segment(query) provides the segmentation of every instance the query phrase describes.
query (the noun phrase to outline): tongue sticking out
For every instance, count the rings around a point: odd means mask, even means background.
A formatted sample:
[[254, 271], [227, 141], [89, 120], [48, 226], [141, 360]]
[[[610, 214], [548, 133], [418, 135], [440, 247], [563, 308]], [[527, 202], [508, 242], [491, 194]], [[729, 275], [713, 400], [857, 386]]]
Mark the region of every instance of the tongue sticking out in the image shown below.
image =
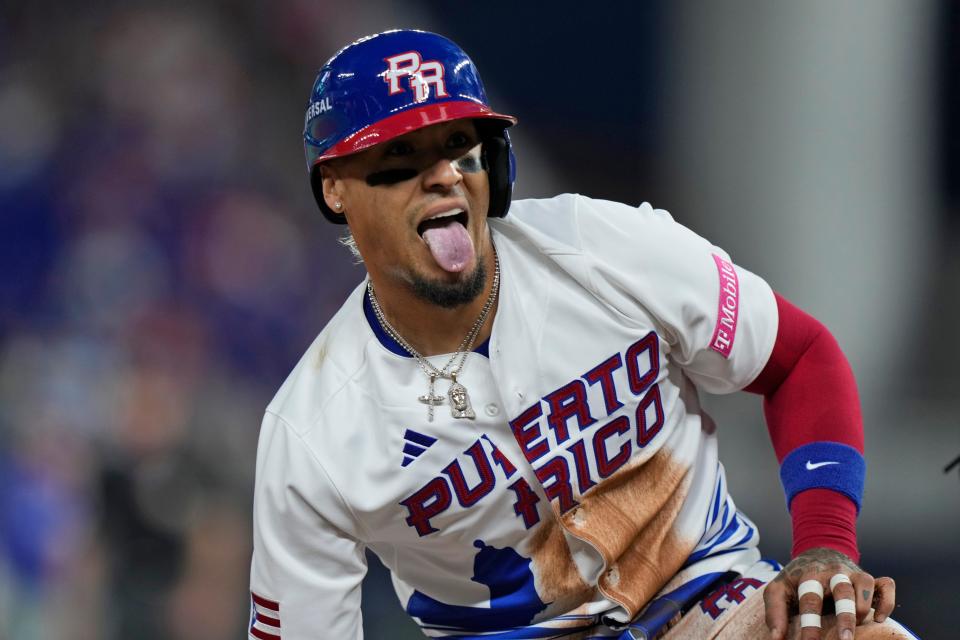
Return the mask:
[[438, 265], [448, 272], [460, 272], [474, 259], [474, 248], [466, 229], [461, 223], [453, 219], [449, 223], [427, 229], [423, 232], [422, 236]]

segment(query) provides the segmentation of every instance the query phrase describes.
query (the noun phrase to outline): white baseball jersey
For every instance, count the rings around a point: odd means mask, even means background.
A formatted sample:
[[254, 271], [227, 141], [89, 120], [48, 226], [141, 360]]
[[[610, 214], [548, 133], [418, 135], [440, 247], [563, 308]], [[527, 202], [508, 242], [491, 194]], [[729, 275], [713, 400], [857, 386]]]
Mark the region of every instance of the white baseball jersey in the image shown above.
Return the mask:
[[[757, 531], [727, 496], [712, 420], [700, 408], [698, 389], [720, 394], [744, 388], [761, 372], [772, 350], [779, 324], [773, 292], [761, 278], [732, 264], [727, 254], [646, 203], [638, 208], [566, 194], [552, 199], [515, 201], [507, 217], [488, 221], [502, 270], [499, 304], [489, 341], [469, 357], [459, 379], [469, 391], [476, 419], [453, 419], [448, 406], [437, 406], [432, 422], [418, 397], [427, 391], [427, 379], [417, 363], [379, 329], [361, 283], [318, 337], [268, 406], [259, 441], [254, 508], [251, 639], [360, 638], [360, 584], [366, 570], [364, 549], [372, 549], [390, 570], [401, 605], [429, 636], [486, 637], [553, 637], [606, 622], [624, 622], [661, 612], [663, 603], [691, 594], [727, 570], [741, 571], [758, 560]], [[440, 369], [450, 354], [430, 359]]]

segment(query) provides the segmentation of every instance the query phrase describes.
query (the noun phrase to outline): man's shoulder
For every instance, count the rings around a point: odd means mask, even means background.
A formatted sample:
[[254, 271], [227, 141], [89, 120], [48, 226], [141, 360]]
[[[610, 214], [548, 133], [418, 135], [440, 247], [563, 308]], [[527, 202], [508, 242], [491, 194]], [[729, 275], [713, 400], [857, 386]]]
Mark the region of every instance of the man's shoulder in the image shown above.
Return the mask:
[[618, 215], [641, 212], [650, 212], [665, 213], [661, 210], [654, 209], [650, 203], [644, 202], [637, 206], [621, 202], [592, 197], [576, 193], [563, 193], [547, 198], [529, 198], [514, 200], [512, 204], [507, 217], [516, 216], [523, 218], [540, 215]]
[[673, 220], [665, 211], [655, 209], [647, 202], [634, 206], [618, 202], [588, 197], [580, 194], [565, 193], [550, 198], [517, 200], [512, 205], [505, 219], [494, 221], [494, 229], [506, 235], [523, 236], [548, 252], [579, 251], [590, 249], [591, 239], [598, 235], [593, 231], [603, 228], [623, 232], [606, 236], [628, 235], [631, 230], [654, 223]]
[[356, 288], [307, 349], [279, 389], [267, 407], [267, 411], [276, 415], [302, 435], [315, 425], [327, 406], [350, 382], [364, 366], [365, 345], [369, 340], [374, 339], [362, 311], [362, 296], [365, 288], [361, 285]]

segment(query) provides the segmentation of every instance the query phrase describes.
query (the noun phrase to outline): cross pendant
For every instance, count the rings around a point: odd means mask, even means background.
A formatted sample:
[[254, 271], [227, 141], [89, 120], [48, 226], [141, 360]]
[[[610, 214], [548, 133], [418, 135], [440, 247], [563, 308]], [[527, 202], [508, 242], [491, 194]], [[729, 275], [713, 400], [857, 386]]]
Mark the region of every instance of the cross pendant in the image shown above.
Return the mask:
[[434, 387], [436, 376], [431, 374], [427, 394], [419, 397], [418, 400], [427, 405], [428, 413], [428, 421], [432, 422], [434, 413], [434, 407], [443, 403], [445, 397], [436, 395], [434, 394]]

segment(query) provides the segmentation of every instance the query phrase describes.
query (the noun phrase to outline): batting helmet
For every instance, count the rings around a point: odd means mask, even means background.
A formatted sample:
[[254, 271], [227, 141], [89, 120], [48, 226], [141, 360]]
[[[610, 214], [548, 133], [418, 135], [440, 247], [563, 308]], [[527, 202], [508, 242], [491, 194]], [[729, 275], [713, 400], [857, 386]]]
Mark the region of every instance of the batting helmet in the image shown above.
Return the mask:
[[515, 161], [506, 128], [516, 123], [516, 118], [494, 112], [490, 107], [478, 72], [469, 57], [453, 42], [437, 34], [415, 30], [392, 30], [363, 38], [341, 49], [321, 68], [314, 83], [306, 111], [303, 137], [307, 166], [315, 199], [326, 218], [335, 223], [346, 223], [344, 217], [333, 213], [323, 199], [320, 164], [331, 159], [352, 154], [426, 126], [458, 119], [475, 119], [483, 141], [483, 160], [490, 180], [490, 216], [501, 217], [507, 213], [515, 177]]

